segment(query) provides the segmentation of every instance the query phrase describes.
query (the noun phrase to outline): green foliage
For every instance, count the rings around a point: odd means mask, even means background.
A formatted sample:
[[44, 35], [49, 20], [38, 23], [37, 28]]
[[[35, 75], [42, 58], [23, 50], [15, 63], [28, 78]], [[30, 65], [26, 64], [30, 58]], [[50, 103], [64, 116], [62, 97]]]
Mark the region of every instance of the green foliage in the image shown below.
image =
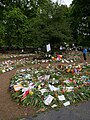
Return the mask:
[[1, 21], [0, 22], [0, 46], [3, 45], [3, 40], [5, 36], [5, 27]]
[[6, 21], [5, 25], [6, 29], [6, 33], [5, 37], [7, 41], [6, 42], [7, 45], [12, 45], [21, 46], [22, 47], [24, 43], [23, 42], [25, 35], [25, 34], [27, 30], [27, 18], [22, 12], [19, 8], [14, 8], [8, 12], [6, 11], [4, 11], [5, 21]]
[[[0, 32], [3, 39], [2, 40], [3, 45], [13, 46], [13, 45], [17, 47], [22, 47], [29, 46], [40, 47], [50, 42], [53, 45], [57, 45], [57, 43], [59, 43], [63, 44], [63, 42], [71, 42], [72, 39], [71, 34], [70, 25], [68, 17], [69, 13], [69, 9], [65, 6], [61, 6], [55, 3], [52, 3], [51, 0], [29, 0], [18, 0], [20, 1], [14, 0], [15, 1], [7, 0], [1, 0], [0, 9], [2, 15], [2, 19], [0, 16], [0, 19], [4, 26], [1, 25]], [[1, 40], [1, 36], [0, 38]]]
[[72, 31], [73, 35], [73, 36], [77, 43], [78, 42], [80, 44], [84, 45], [89, 46], [90, 32], [89, 27], [90, 29], [90, 18], [89, 20], [90, 16], [90, 1], [88, 0], [87, 1], [83, 0], [78, 0], [80, 1], [76, 0], [73, 0], [71, 8], [71, 15], [72, 19], [71, 26], [73, 33]]

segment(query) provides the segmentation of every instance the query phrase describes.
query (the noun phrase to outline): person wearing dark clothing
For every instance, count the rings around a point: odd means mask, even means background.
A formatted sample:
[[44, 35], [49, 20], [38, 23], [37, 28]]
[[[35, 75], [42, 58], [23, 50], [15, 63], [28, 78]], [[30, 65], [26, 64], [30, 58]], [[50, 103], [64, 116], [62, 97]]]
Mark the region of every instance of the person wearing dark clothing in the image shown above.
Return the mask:
[[87, 60], [86, 56], [87, 52], [87, 49], [83, 49], [83, 56], [85, 63], [86, 66], [86, 60]]

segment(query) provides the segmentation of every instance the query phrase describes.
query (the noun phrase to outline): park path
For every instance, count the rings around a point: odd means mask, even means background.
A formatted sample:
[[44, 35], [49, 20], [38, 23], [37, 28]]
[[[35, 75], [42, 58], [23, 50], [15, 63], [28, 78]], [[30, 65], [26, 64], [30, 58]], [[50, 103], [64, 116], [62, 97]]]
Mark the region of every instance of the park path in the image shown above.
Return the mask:
[[24, 116], [24, 117], [28, 115], [30, 115], [28, 116], [32, 115], [34, 112], [35, 111], [30, 108], [29, 107], [27, 108], [24, 107], [19, 105], [13, 101], [10, 95], [10, 93], [8, 89], [9, 87], [10, 79], [15, 73], [17, 69], [11, 71], [1, 74], [0, 75], [0, 120], [16, 120], [16, 118], [19, 118]]

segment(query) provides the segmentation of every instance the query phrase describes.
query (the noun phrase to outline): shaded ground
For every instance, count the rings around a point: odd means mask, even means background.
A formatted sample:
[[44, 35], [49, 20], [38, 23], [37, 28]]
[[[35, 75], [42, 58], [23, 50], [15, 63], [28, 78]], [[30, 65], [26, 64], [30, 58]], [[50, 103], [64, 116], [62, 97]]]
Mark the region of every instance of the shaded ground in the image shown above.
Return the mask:
[[[2, 74], [0, 74], [0, 120], [16, 120], [16, 118], [26, 117], [28, 116], [32, 116], [35, 112], [36, 111], [31, 108], [30, 107], [26, 108], [22, 106], [16, 104], [11, 98], [10, 94], [8, 90], [10, 79], [15, 73], [16, 71], [16, 69]], [[90, 55], [88, 58], [88, 63], [90, 60]], [[36, 119], [39, 120], [44, 120], [43, 117], [41, 118], [43, 119]], [[51, 120], [48, 118], [46, 119], [45, 120]], [[82, 120], [87, 120], [85, 119], [79, 119]], [[79, 61], [82, 62], [83, 62], [83, 60]], [[54, 120], [56, 119], [51, 119]], [[30, 120], [32, 120], [31, 118]], [[78, 118], [77, 120], [79, 120]]]

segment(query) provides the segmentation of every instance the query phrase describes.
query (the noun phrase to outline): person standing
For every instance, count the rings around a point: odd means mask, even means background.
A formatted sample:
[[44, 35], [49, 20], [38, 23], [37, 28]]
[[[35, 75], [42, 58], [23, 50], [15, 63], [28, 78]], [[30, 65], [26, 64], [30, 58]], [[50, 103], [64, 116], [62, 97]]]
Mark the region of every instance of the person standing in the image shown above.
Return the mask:
[[86, 60], [87, 60], [86, 56], [87, 52], [87, 48], [86, 50], [84, 47], [83, 52], [84, 63], [86, 66]]

